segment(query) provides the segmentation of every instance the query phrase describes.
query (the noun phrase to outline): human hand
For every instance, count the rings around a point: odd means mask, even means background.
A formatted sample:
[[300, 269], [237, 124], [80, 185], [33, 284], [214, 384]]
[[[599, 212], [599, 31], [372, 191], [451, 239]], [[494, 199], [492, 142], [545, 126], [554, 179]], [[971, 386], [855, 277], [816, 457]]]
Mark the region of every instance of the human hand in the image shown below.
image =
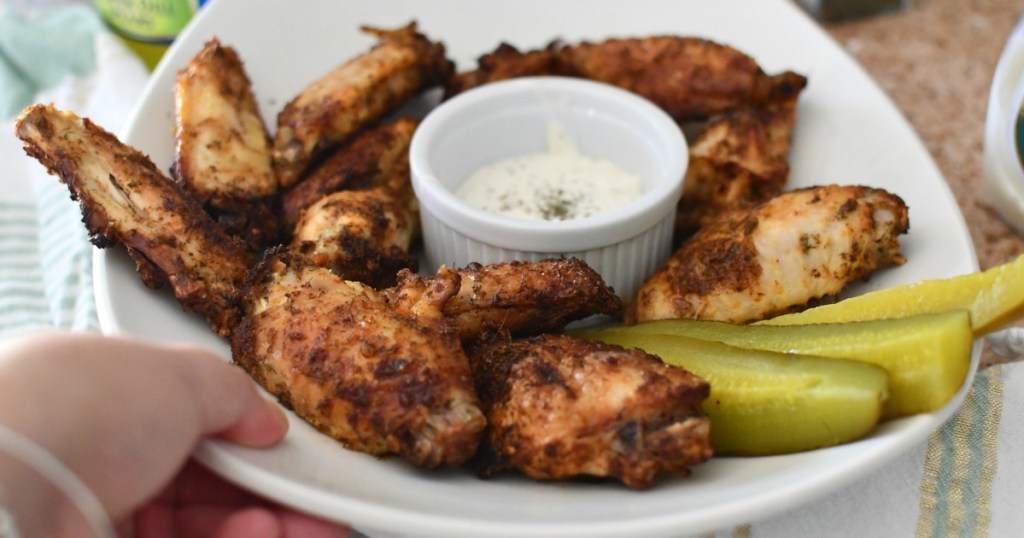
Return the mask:
[[[110, 517], [122, 530], [134, 527], [135, 536], [345, 536], [348, 530], [265, 502], [229, 485], [196, 464], [185, 464], [202, 437], [211, 436], [258, 449], [278, 442], [287, 431], [287, 421], [280, 408], [262, 397], [247, 374], [208, 351], [185, 347], [167, 347], [103, 336], [46, 332], [0, 346], [0, 423], [40, 445], [76, 474], [97, 497]], [[27, 507], [43, 522], [74, 520], [61, 516], [51, 500]]]

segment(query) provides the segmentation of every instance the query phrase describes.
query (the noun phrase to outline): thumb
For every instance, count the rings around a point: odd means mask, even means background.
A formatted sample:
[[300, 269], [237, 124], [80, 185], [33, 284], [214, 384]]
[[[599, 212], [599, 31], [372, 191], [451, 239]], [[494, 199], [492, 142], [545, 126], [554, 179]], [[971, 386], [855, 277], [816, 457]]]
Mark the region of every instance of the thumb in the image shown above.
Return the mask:
[[48, 333], [15, 341], [0, 350], [0, 421], [50, 451], [81, 478], [116, 517], [123, 516], [167, 485], [203, 437], [214, 435], [249, 447], [265, 447], [280, 441], [288, 430], [287, 420], [278, 406], [264, 398], [248, 374], [211, 351], [192, 347], [170, 347], [95, 335]]
[[257, 448], [270, 446], [281, 440], [288, 430], [288, 421], [280, 407], [262, 395], [253, 381], [243, 370], [203, 351], [197, 354], [182, 354], [195, 363], [194, 367], [185, 370], [192, 379], [188, 380], [199, 415], [199, 423], [202, 435], [214, 435], [225, 440], [242, 445]]

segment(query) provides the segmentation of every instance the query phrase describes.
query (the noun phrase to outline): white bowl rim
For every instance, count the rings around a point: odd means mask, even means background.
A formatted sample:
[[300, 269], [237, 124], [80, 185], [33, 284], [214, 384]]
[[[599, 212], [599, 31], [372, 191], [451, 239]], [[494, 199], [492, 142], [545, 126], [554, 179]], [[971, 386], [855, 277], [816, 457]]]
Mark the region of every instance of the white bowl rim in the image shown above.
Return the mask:
[[[661, 108], [639, 95], [608, 84], [584, 79], [556, 76], [519, 77], [491, 83], [467, 91], [444, 102], [428, 113], [414, 133], [409, 152], [413, 187], [423, 211], [429, 211], [437, 219], [459, 233], [486, 244], [511, 250], [558, 253], [569, 251], [582, 251], [614, 244], [640, 234], [659, 223], [678, 204], [688, 163], [688, 145], [684, 134], [676, 122]], [[438, 136], [461, 108], [476, 106], [490, 100], [525, 91], [558, 93], [581, 92], [614, 104], [644, 118], [663, 140], [667, 148], [678, 148], [669, 152], [664, 175], [640, 199], [624, 207], [587, 218], [558, 221], [522, 219], [497, 214], [472, 206], [441, 185], [433, 172], [427, 157], [430, 141]], [[673, 182], [664, 178], [679, 178]]]

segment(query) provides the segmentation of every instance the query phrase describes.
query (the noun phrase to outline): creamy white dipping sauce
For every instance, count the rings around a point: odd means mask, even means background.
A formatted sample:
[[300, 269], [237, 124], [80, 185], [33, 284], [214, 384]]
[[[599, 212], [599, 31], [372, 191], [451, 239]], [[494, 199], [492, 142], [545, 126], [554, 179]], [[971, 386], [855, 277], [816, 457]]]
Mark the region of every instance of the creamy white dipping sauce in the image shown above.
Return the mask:
[[472, 173], [456, 191], [456, 195], [475, 207], [498, 214], [534, 220], [570, 220], [594, 216], [626, 206], [643, 195], [640, 177], [623, 170], [608, 160], [592, 159], [580, 153], [564, 128], [553, 124], [548, 131], [548, 152], [511, 157], [485, 166]]

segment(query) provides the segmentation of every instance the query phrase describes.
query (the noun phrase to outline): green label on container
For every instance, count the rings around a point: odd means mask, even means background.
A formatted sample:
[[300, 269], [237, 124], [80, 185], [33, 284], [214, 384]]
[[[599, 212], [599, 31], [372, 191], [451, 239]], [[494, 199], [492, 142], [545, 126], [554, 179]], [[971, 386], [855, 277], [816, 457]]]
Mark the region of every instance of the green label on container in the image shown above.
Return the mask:
[[94, 0], [99, 13], [114, 30], [129, 38], [149, 42], [170, 42], [190, 20], [202, 3], [197, 0]]

